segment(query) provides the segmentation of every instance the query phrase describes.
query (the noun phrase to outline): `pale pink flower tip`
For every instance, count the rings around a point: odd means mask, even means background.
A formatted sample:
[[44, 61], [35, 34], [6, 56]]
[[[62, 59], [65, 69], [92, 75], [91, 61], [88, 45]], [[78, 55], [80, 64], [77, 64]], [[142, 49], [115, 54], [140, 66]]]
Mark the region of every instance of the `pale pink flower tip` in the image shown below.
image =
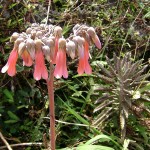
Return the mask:
[[6, 65], [2, 68], [1, 72], [4, 73], [7, 71], [8, 75], [10, 76], [14, 76], [16, 73], [16, 64], [18, 57], [18, 53], [16, 49], [13, 49], [10, 54], [7, 62]]
[[101, 49], [101, 43], [96, 33], [94, 28], [92, 27], [90, 27], [87, 31], [87, 33], [91, 36], [92, 40], [96, 46], [97, 48]]
[[100, 49], [102, 48], [101, 43], [97, 35], [96, 34], [94, 38], [92, 38], [92, 39], [97, 48]]

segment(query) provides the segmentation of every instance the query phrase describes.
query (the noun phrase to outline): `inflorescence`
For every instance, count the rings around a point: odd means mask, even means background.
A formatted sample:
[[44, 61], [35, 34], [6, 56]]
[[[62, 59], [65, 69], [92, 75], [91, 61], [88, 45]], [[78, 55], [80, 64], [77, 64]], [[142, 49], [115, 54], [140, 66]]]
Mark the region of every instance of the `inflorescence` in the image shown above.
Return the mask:
[[8, 60], [6, 64], [2, 69], [1, 72], [4, 73], [7, 71], [8, 75], [13, 76], [16, 74], [16, 62], [17, 62], [19, 56], [23, 59], [23, 65], [26, 66], [32, 66], [34, 63], [34, 72], [33, 77], [34, 75], [35, 80], [40, 80], [41, 78], [46, 79], [48, 78], [48, 73], [47, 69], [45, 65], [45, 59], [50, 62], [50, 63], [55, 64], [54, 75], [57, 79], [62, 77], [67, 78], [68, 74], [66, 62], [66, 54], [72, 58], [73, 60], [77, 57], [79, 58], [79, 62], [78, 66], [77, 71], [79, 75], [83, 74], [84, 72], [87, 74], [91, 74], [92, 70], [90, 65], [88, 61], [89, 59], [89, 46], [93, 43], [95, 44], [97, 48], [101, 49], [101, 43], [93, 27], [89, 27], [85, 25], [78, 25], [80, 24], [75, 25], [73, 29], [73, 33], [66, 39], [63, 37], [62, 32], [62, 28], [58, 26], [48, 25], [34, 23], [30, 26], [32, 27], [27, 28], [26, 32], [18, 33], [13, 33], [10, 39], [11, 42], [14, 42], [14, 46], [13, 49], [10, 54]]

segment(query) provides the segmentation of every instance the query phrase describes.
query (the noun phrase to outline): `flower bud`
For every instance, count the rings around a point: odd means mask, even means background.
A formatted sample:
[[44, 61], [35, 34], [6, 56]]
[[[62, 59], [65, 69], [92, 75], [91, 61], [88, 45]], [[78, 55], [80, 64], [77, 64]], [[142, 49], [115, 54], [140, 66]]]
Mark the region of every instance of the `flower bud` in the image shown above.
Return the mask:
[[27, 34], [31, 34], [32, 28], [27, 28], [26, 32]]
[[28, 40], [27, 38], [26, 45], [27, 51], [28, 51], [32, 59], [34, 60], [35, 56], [35, 44], [33, 40], [29, 38]]
[[75, 58], [75, 52], [76, 46], [74, 42], [72, 41], [70, 41], [66, 43], [66, 50], [68, 55], [73, 59]]
[[55, 47], [55, 43], [53, 39], [51, 38], [50, 38], [46, 40], [45, 43], [48, 47], [49, 45], [50, 51], [50, 59], [51, 61], [54, 57]]
[[38, 38], [42, 38], [43, 33], [41, 31], [37, 31], [35, 36]]
[[22, 42], [19, 44], [18, 51], [18, 53], [21, 57], [21, 55], [25, 49], [26, 47], [26, 43]]
[[11, 37], [10, 39], [10, 43], [11, 42], [17, 41], [15, 40], [19, 37], [19, 33], [15, 32], [14, 32]]
[[37, 51], [41, 49], [42, 45], [42, 41], [40, 39], [36, 39], [38, 40], [35, 40], [35, 50]]
[[94, 28], [93, 27], [89, 27], [87, 31], [87, 32], [93, 39], [95, 37], [96, 33]]
[[82, 45], [83, 45], [85, 41], [84, 38], [80, 37], [81, 36], [77, 36], [73, 38], [73, 41], [77, 42], [77, 44], [81, 46]]
[[31, 27], [38, 27], [39, 25], [40, 24], [34, 23], [32, 23]]
[[40, 27], [43, 29], [46, 27], [45, 24], [40, 24]]
[[80, 25], [78, 24], [77, 24], [73, 27], [73, 31], [74, 33], [79, 29]]
[[15, 47], [13, 48], [18, 49], [20, 43], [24, 41], [25, 40], [21, 37], [20, 37], [15, 41], [14, 46]]
[[58, 43], [59, 49], [61, 49], [65, 50], [66, 48], [66, 40], [64, 38], [60, 38]]
[[87, 32], [91, 37], [92, 41], [93, 41], [97, 48], [101, 49], [101, 43], [96, 33], [94, 28], [92, 27], [90, 27], [87, 31]]
[[35, 39], [36, 34], [36, 30], [32, 30], [31, 33], [31, 38], [34, 39]]
[[43, 48], [42, 49], [45, 56], [48, 61], [50, 61], [50, 50], [49, 46], [45, 45], [41, 47]]
[[83, 46], [85, 41], [84, 38], [80, 37], [81, 36], [77, 36], [73, 38], [73, 42], [74, 40], [77, 44], [77, 48], [79, 57], [84, 57], [84, 46]]
[[56, 37], [60, 37], [58, 38], [62, 37], [62, 28], [58, 26], [57, 25], [54, 29], [54, 36]]

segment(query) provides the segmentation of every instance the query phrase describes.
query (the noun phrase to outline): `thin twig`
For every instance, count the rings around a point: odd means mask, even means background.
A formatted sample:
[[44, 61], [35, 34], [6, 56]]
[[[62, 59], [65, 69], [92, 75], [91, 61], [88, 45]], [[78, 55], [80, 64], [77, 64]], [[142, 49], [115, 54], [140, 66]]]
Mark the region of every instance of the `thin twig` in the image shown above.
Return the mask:
[[12, 150], [11, 146], [9, 144], [4, 137], [0, 131], [0, 137], [5, 144], [7, 146], [4, 146], [8, 148], [8, 150]]
[[[42, 146], [42, 143], [18, 143], [20, 144], [15, 144], [9, 145], [12, 147], [25, 146], [34, 146], [32, 145], [38, 146]], [[7, 148], [7, 146], [2, 146], [1, 145], [0, 150]], [[11, 148], [10, 150], [12, 150]]]
[[[84, 124], [76, 123], [67, 122], [55, 119], [56, 122], [64, 124], [73, 125], [87, 127], [93, 127], [94, 129], [95, 126], [88, 125]], [[51, 119], [48, 117], [43, 117], [43, 119]]]
[[49, 17], [50, 8], [51, 4], [51, 0], [49, 0], [48, 8], [47, 13], [47, 17], [45, 25], [47, 25]]

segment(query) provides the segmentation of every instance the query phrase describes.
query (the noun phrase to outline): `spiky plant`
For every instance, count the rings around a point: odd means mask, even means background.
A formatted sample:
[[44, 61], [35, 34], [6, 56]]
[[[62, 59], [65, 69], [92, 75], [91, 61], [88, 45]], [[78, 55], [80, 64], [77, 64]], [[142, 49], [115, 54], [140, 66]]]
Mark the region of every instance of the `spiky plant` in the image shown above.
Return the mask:
[[107, 68], [101, 65], [97, 65], [100, 69], [100, 73], [96, 74], [97, 78], [102, 80], [105, 84], [101, 85], [98, 85], [94, 90], [99, 91], [103, 94], [95, 101], [96, 107], [93, 112], [98, 114], [98, 115], [93, 122], [93, 125], [99, 128], [101, 128], [110, 116], [117, 113], [120, 119], [121, 137], [121, 138], [123, 142], [126, 137], [126, 130], [127, 120], [130, 114], [133, 114], [138, 117], [139, 122], [144, 123], [144, 125], [148, 127], [149, 125], [147, 124], [148, 120], [143, 117], [142, 112], [148, 112], [146, 117], [150, 117], [150, 110], [144, 105], [144, 101], [146, 101], [150, 102], [150, 91], [148, 90], [149, 84], [148, 86], [148, 81], [146, 80], [149, 75], [149, 72], [145, 74], [144, 72], [147, 66], [147, 65], [142, 64], [143, 59], [135, 62], [134, 62], [132, 58], [131, 59], [131, 54], [127, 53], [124, 57], [118, 57], [114, 54], [113, 58], [112, 60], [106, 57], [107, 65], [108, 63]]

